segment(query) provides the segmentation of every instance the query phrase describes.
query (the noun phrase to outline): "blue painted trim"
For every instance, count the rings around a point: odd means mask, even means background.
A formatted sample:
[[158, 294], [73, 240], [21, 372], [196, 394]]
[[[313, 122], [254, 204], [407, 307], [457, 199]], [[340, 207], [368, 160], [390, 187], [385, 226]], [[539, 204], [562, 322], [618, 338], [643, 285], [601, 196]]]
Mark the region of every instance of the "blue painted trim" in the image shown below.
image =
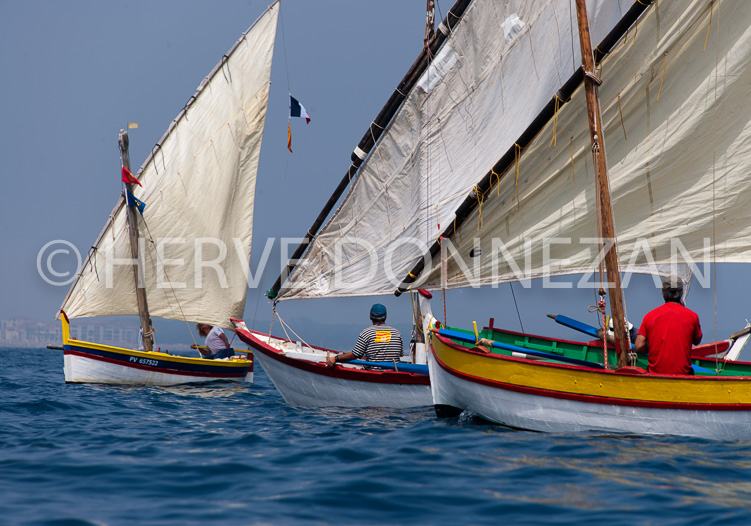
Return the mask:
[[404, 372], [428, 375], [428, 365], [424, 364], [414, 364], [406, 362], [396, 362], [396, 367], [394, 362], [374, 362], [362, 360], [351, 360], [343, 363], [349, 363], [386, 369], [395, 370], [399, 372]]

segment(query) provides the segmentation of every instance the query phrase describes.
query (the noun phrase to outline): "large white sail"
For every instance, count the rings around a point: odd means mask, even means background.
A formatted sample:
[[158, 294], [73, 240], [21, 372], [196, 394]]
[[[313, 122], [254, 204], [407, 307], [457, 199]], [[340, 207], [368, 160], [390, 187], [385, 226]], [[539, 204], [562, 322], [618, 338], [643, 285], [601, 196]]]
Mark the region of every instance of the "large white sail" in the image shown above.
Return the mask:
[[[275, 1], [238, 41], [200, 86], [137, 174], [144, 188], [136, 187], [134, 194], [147, 205], [138, 223], [141, 242], [141, 267], [150, 315], [230, 327], [229, 317], [242, 317], [246, 299], [256, 178], [269, 92], [271, 67], [279, 4]], [[138, 314], [134, 275], [129, 242], [126, 208], [121, 199], [62, 306], [68, 317], [77, 317]]]
[[[602, 85], [599, 89], [621, 270], [629, 270], [630, 265], [669, 265], [674, 262], [751, 262], [751, 195], [744, 190], [751, 184], [751, 114], [743, 110], [751, 82], [751, 3], [728, 1], [661, 2], [649, 9], [632, 31], [603, 62]], [[591, 271], [598, 252], [593, 165], [583, 87], [559, 111], [556, 118], [521, 153], [519, 163], [511, 166], [450, 241], [454, 251], [447, 244], [442, 258], [433, 260], [424, 285], [430, 288], [480, 286], [532, 277]], [[549, 146], [555, 134], [558, 146]]]
[[[500, 153], [508, 149], [580, 64], [576, 15], [569, 0], [522, 1], [475, 0], [400, 108], [363, 165], [339, 209], [322, 228], [276, 298], [280, 299], [388, 294], [447, 225], [473, 185], [497, 162]], [[602, 39], [623, 15], [621, 4], [610, 0], [589, 0], [593, 39]]]

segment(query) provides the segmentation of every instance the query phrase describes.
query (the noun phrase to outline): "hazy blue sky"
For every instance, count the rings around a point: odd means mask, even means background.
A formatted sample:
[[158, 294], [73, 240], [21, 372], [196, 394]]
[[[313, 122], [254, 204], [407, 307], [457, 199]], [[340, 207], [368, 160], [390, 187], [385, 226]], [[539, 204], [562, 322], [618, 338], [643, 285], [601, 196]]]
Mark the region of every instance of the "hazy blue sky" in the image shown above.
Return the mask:
[[[131, 131], [131, 162], [135, 171], [210, 70], [267, 6], [268, 0], [223, 0], [219, 2], [179, 0], [79, 1], [52, 2], [0, 0], [0, 164], [4, 193], [0, 222], [5, 247], [1, 261], [0, 317], [22, 316], [51, 321], [69, 288], [48, 285], [37, 273], [37, 254], [49, 240], [67, 239], [85, 255], [120, 195], [118, 132], [130, 121], [139, 122], [139, 129]], [[270, 101], [258, 178], [251, 268], [254, 274], [267, 237], [303, 236], [349, 165], [351, 152], [421, 49], [424, 26], [424, 0], [320, 0], [284, 0], [277, 36]], [[375, 300], [389, 307], [389, 322], [408, 333], [411, 314], [409, 296], [372, 298], [284, 302], [280, 309], [288, 323], [303, 329], [311, 342], [354, 341], [357, 328], [368, 323], [367, 311]], [[545, 313], [561, 313], [595, 324], [586, 307], [596, 301], [591, 290], [543, 290], [536, 282], [530, 291], [514, 286], [525, 330], [577, 339], [579, 335], [546, 319]], [[449, 324], [485, 323], [493, 315], [497, 326], [520, 329], [509, 285], [493, 289], [452, 291], [446, 297]], [[749, 286], [743, 266], [723, 266], [719, 268], [717, 330], [719, 339], [742, 327], [749, 314]], [[245, 319], [267, 331], [272, 307], [261, 295], [279, 274], [279, 244], [258, 289], [249, 291]], [[637, 277], [626, 292], [630, 317], [638, 324], [645, 312], [662, 302], [650, 279]], [[699, 313], [709, 342], [715, 331], [714, 290], [693, 287], [688, 304]], [[294, 155], [286, 151], [288, 71], [291, 90], [311, 114], [312, 123], [293, 122]], [[442, 18], [453, 2], [442, 1], [436, 18]], [[433, 310], [443, 312], [443, 304], [437, 294]]]

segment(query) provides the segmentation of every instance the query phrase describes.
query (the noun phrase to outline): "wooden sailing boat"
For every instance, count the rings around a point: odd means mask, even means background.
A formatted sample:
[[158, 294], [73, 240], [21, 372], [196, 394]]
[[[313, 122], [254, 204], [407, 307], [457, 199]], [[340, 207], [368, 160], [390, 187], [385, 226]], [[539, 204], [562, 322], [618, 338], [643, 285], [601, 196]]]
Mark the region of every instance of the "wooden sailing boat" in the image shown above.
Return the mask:
[[[635, 3], [626, 10], [612, 2], [589, 0], [589, 21], [599, 69], [582, 68], [577, 35], [563, 22], [577, 18], [568, 1], [498, 3], [474, 0], [450, 26], [450, 34], [413, 91], [407, 92], [393, 120], [373, 124], [374, 141], [359, 144], [352, 159], [364, 161], [337, 211], [322, 229], [312, 228], [282, 289], [278, 280], [270, 295], [278, 299], [384, 294], [393, 288], [393, 274], [404, 276], [398, 293], [421, 287], [435, 290], [596, 271], [601, 239], [617, 235], [620, 262], [625, 271], [659, 272], [663, 265], [676, 266], [673, 240], [679, 240], [682, 257], [695, 262], [751, 262], [747, 194], [737, 191], [749, 182], [747, 146], [751, 133], [748, 117], [732, 102], [745, 100], [751, 76], [748, 64], [749, 6], [736, 2]], [[657, 433], [748, 438], [751, 433], [751, 365], [735, 362], [748, 339], [747, 329], [695, 353], [696, 377], [668, 377], [644, 373], [644, 361], [590, 345], [498, 331], [435, 331], [435, 320], [423, 327], [431, 342], [431, 382], [434, 405], [470, 410], [492, 421], [534, 430]], [[586, 102], [584, 80], [604, 83], [597, 89], [603, 110], [599, 125]], [[596, 185], [593, 167], [593, 131], [596, 135], [597, 171], [607, 151], [609, 182]], [[623, 327], [627, 315], [615, 299], [616, 327], [621, 350], [627, 351]], [[613, 206], [615, 231], [602, 231], [600, 217]], [[475, 348], [480, 338], [490, 339], [490, 353]], [[617, 276], [612, 254], [608, 253], [609, 277]], [[421, 315], [431, 321], [428, 304]]]
[[[425, 38], [426, 46], [354, 150], [350, 167], [287, 265], [286, 271], [278, 278], [267, 295], [276, 302], [293, 299], [389, 294], [440, 233], [453, 221], [455, 210], [476, 185], [478, 169], [496, 162], [498, 141], [510, 140], [523, 130], [523, 119], [560, 86], [555, 77], [548, 76], [533, 87], [502, 93], [503, 76], [490, 57], [503, 57], [515, 35], [525, 28], [517, 15], [501, 17], [493, 2], [458, 0], [433, 34], [431, 3], [429, 1]], [[299, 360], [320, 361], [321, 356], [299, 354], [304, 345], [286, 342], [293, 337], [261, 342], [257, 336], [246, 335], [246, 341], [256, 349], [259, 362], [285, 397], [303, 405], [348, 405], [341, 402], [351, 383], [351, 370], [345, 379], [342, 366], [335, 369], [301, 367]], [[417, 364], [426, 364], [424, 320], [431, 316], [426, 296], [414, 290], [416, 328], [412, 358]], [[597, 32], [603, 35], [612, 28], [614, 5], [600, 0]], [[372, 383], [358, 387], [358, 392], [373, 391], [367, 402], [357, 401], [358, 405], [388, 405], [382, 388], [374, 389]], [[536, 5], [521, 4], [523, 16], [531, 10], [536, 18], [543, 13]], [[563, 68], [569, 59], [562, 55], [556, 59]], [[342, 202], [336, 212], [326, 220], [343, 194]], [[385, 387], [390, 393], [397, 387], [390, 385]], [[424, 405], [426, 396], [415, 402]], [[293, 354], [285, 345], [296, 347]]]
[[[448, 13], [436, 32], [433, 31], [433, 2], [428, 1], [425, 46], [354, 150], [351, 158], [352, 162], [335, 191], [291, 257], [285, 272], [278, 278], [267, 294], [275, 302], [290, 299], [375, 294], [391, 291], [374, 280], [360, 280], [361, 268], [348, 269], [345, 274], [358, 277], [364, 287], [348, 284], [344, 290], [331, 288], [335, 283], [331, 269], [311, 253], [324, 238], [342, 239], [337, 233], [331, 236], [327, 233], [352, 204], [351, 198], [359, 192], [348, 185], [356, 186], [380, 179], [394, 167], [375, 154], [385, 140], [393, 148], [393, 139], [405, 144], [417, 145], [420, 141], [419, 133], [411, 133], [413, 114], [424, 110], [430, 77], [438, 70], [433, 60], [451, 37], [452, 31], [461, 19], [471, 0], [459, 0]], [[248, 330], [242, 320], [236, 320], [237, 335], [254, 349], [257, 360], [287, 402], [299, 406], [409, 407], [430, 405], [432, 401], [430, 392], [424, 338], [418, 333], [410, 360], [393, 363], [373, 363], [356, 360], [329, 369], [325, 364], [325, 357], [339, 351], [310, 346], [299, 339], [293, 341], [291, 334], [283, 338]], [[344, 203], [324, 227], [324, 223], [338, 201], [349, 187]], [[381, 226], [363, 225], [362, 232], [381, 231]], [[415, 215], [405, 210], [404, 218], [415, 219]], [[410, 232], [399, 228], [395, 223], [393, 231]], [[398, 173], [411, 169], [403, 165]], [[334, 254], [326, 248], [322, 251], [328, 255]], [[315, 276], [312, 284], [307, 276]], [[286, 279], [294, 269], [291, 280]], [[307, 282], [301, 288], [300, 281]]]
[[[253, 381], [253, 355], [215, 360], [178, 356], [155, 350], [151, 316], [231, 328], [230, 318], [240, 316], [244, 311], [251, 244], [255, 184], [269, 92], [271, 66], [279, 5], [275, 1], [237, 42], [201, 84], [136, 174], [138, 184], [128, 184], [59, 310], [63, 328], [64, 369], [66, 383], [90, 382], [147, 385], [165, 385], [220, 380]], [[70, 338], [69, 318], [137, 314], [141, 321], [143, 350], [123, 349]], [[120, 144], [124, 173], [130, 171], [127, 132], [121, 131]], [[126, 191], [137, 199], [126, 199]], [[146, 206], [138, 211], [138, 200]]]
[[[597, 46], [604, 79], [601, 88], [591, 60], [584, 2], [577, 1], [584, 66], [574, 89], [556, 99], [555, 118], [516, 147], [526, 151], [515, 162], [493, 167], [497, 179], [480, 182], [479, 193], [497, 185], [497, 195], [489, 191], [482, 213], [490, 233], [480, 243], [492, 236], [492, 229], [505, 228], [508, 245], [528, 226], [562, 237], [580, 231], [601, 214], [606, 218], [598, 237], [614, 239], [607, 222], [611, 186], [620, 249], [605, 249], [618, 352], [577, 343], [487, 329], [481, 332], [432, 327], [430, 368], [434, 402], [440, 413], [447, 408], [466, 409], [491, 421], [523, 429], [558, 432], [612, 432], [683, 435], [708, 438], [751, 439], [751, 364], [736, 361], [748, 338], [748, 328], [710, 346], [705, 356], [694, 348], [692, 376], [647, 374], [645, 357], [630, 355], [618, 281], [618, 262], [629, 262], [624, 253], [638, 254], [639, 242], [649, 248], [631, 261], [669, 263], [671, 244], [677, 238], [693, 261], [748, 262], [748, 209], [736, 190], [749, 179], [744, 146], [751, 131], [749, 117], [738, 113], [732, 101], [744, 99], [751, 78], [749, 6], [735, 1], [634, 4], [614, 36], [618, 46]], [[571, 138], [571, 168], [593, 186], [606, 169], [603, 139], [607, 138], [611, 185], [606, 178], [592, 200], [579, 190], [565, 191], [563, 155], [545, 149], [555, 135]], [[569, 242], [554, 258], [568, 259], [569, 267], [558, 270], [568, 274], [586, 259], [582, 246]], [[459, 242], [458, 257], [446, 263], [444, 271], [457, 287], [464, 279], [456, 269], [469, 247]], [[712, 12], [719, 27], [710, 45], [713, 52], [705, 54]], [[467, 206], [460, 220], [480, 218], [479, 207]], [[590, 152], [594, 152], [594, 179], [584, 163]], [[702, 253], [703, 237], [712, 238], [712, 251]], [[515, 209], [502, 200], [518, 192]], [[514, 173], [526, 173], [517, 186], [511, 180]], [[654, 73], [667, 71], [672, 57], [671, 79]], [[596, 94], [604, 105], [601, 119]]]

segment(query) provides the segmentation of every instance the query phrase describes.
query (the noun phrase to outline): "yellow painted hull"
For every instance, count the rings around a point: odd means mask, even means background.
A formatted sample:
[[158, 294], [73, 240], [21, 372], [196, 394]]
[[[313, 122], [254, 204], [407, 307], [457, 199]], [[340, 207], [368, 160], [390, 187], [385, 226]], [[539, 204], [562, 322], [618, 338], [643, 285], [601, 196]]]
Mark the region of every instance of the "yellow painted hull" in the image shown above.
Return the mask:
[[542, 431], [565, 432], [599, 431], [610, 432], [674, 434], [717, 438], [751, 438], [751, 377], [674, 376], [649, 374], [634, 374], [476, 352], [432, 332], [430, 370], [434, 404], [470, 411], [490, 421], [515, 427]]

